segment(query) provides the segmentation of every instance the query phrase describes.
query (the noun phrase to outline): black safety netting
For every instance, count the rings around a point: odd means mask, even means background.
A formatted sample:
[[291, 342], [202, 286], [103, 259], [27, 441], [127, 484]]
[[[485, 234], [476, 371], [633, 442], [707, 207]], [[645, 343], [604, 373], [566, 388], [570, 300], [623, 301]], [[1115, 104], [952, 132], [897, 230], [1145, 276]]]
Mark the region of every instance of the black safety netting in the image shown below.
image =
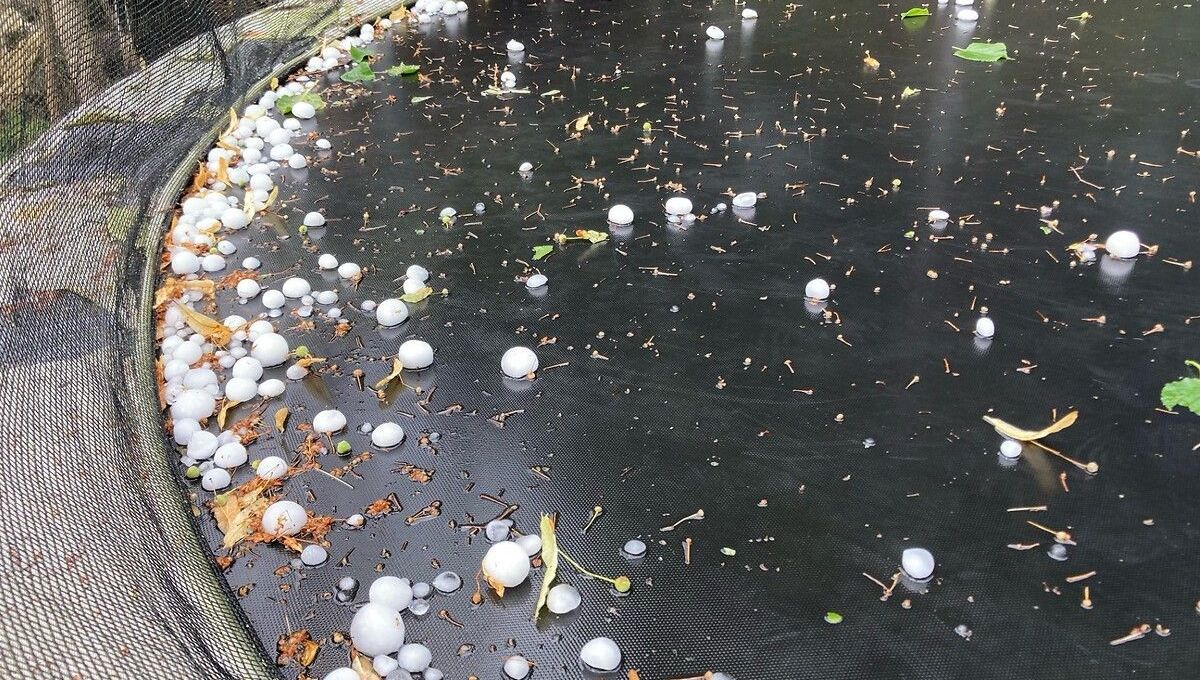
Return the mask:
[[[338, 523], [326, 538], [330, 562], [309, 568], [277, 544], [225, 550], [210, 501], [164, 437], [155, 384], [153, 291], [162, 284], [158, 245], [188, 179], [230, 117], [329, 38], [392, 7], [343, 3], [95, 5], [54, 0], [6, 7], [6, 62], [3, 190], [0, 212], [0, 425], [0, 670], [8, 677], [320, 677], [348, 662], [345, 632], [372, 579], [384, 573], [426, 582], [451, 569], [467, 583], [407, 620], [409, 640], [427, 644], [447, 678], [500, 677], [504, 658], [520, 653], [537, 663], [533, 677], [594, 677], [576, 659], [582, 643], [601, 634], [617, 641], [630, 668], [647, 680], [701, 677], [707, 669], [746, 678], [1188, 678], [1200, 667], [1197, 420], [1186, 408], [1164, 409], [1158, 391], [1200, 356], [1194, 268], [1200, 175], [1194, 129], [1200, 78], [1191, 53], [1200, 29], [1191, 5], [981, 2], [973, 19], [953, 3], [926, 3], [930, 16], [878, 2], [749, 3], [481, 2], [453, 19], [398, 23], [370, 48], [375, 80], [349, 84], [326, 76], [316, 89], [327, 106], [301, 132], [333, 142], [303, 169], [278, 171], [278, 202], [229, 241], [261, 261], [264, 288], [296, 275], [339, 293], [346, 326], [324, 312], [273, 318], [281, 333], [325, 361], [265, 408], [251, 456], [297, 459], [316, 411], [337, 407], [348, 416], [347, 452], [312, 456], [322, 470], [290, 477], [282, 493]], [[470, 602], [489, 518], [511, 516], [519, 533], [536, 533], [541, 512], [559, 512], [559, 545], [601, 575], [629, 574], [634, 588], [624, 597], [560, 563], [559, 577], [584, 592], [577, 612], [530, 622], [538, 575], [503, 597]], [[415, 303], [405, 325], [381, 330], [363, 301], [397, 296], [408, 264], [428, 266], [437, 295]], [[1074, 410], [1077, 423], [1008, 458], [985, 414], [1036, 429]], [[416, 337], [433, 344], [436, 364], [375, 395], [400, 342]], [[542, 367], [535, 381], [505, 380], [496, 368], [511, 345], [536, 347]], [[905, 547], [928, 547], [938, 561], [932, 582], [892, 581]], [[1131, 261], [1096, 249], [1116, 229], [1133, 229], [1150, 248]], [[308, 668], [280, 655], [275, 643], [303, 629], [321, 648]], [[400, 448], [378, 451], [360, 425], [393, 420], [409, 434]], [[953, 55], [974, 40], [1005, 41], [1010, 59], [983, 63]], [[225, 285], [216, 294], [214, 314], [269, 314]], [[315, 266], [318, 253], [367, 267], [355, 286]], [[667, 219], [662, 202], [678, 194], [693, 200], [695, 222]], [[628, 229], [605, 224], [605, 211], [623, 202], [638, 216]], [[828, 301], [805, 300], [806, 282], [819, 276], [834, 284]], [[647, 557], [631, 561], [618, 550], [631, 537], [648, 543]], [[579, 228], [608, 234], [601, 243], [556, 240]], [[717, 207], [744, 191], [762, 192], [753, 208]], [[311, 209], [329, 219], [320, 229], [296, 228]], [[360, 584], [350, 603], [336, 596], [345, 576]], [[981, 315], [995, 324], [990, 340], [971, 333]], [[524, 286], [534, 272], [550, 277], [545, 289]], [[279, 431], [271, 417], [285, 403], [291, 413]], [[360, 530], [340, 520], [374, 513]]]

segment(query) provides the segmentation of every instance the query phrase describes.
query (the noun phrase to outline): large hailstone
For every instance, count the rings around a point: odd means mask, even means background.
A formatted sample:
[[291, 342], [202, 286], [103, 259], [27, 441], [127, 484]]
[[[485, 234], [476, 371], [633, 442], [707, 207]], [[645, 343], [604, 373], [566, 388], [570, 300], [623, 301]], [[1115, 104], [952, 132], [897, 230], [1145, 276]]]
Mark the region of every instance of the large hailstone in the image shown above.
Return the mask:
[[935, 560], [931, 552], [923, 548], [908, 548], [903, 551], [901, 567], [905, 574], [915, 581], [924, 581], [931, 577], [935, 567]]
[[576, 587], [572, 585], [564, 583], [560, 583], [551, 588], [547, 596], [546, 605], [549, 610], [555, 614], [565, 614], [574, 610], [580, 606], [581, 602], [581, 597], [580, 593]]
[[608, 212], [607, 218], [609, 222], [616, 225], [623, 226], [631, 224], [634, 219], [634, 214], [631, 208], [622, 204], [618, 204], [611, 207]]
[[1130, 259], [1136, 257], [1140, 251], [1140, 239], [1134, 232], [1126, 230], [1121, 230], [1115, 232], [1108, 237], [1105, 243], [1105, 248], [1110, 256], [1120, 259]]
[[692, 202], [688, 198], [676, 196], [668, 199], [664, 204], [665, 212], [670, 215], [683, 216], [691, 213], [693, 208]]
[[734, 196], [731, 202], [735, 207], [744, 208], [754, 207], [757, 203], [758, 197], [757, 193], [753, 192], [743, 192]]
[[506, 676], [514, 680], [523, 680], [528, 676], [530, 668], [530, 662], [524, 657], [517, 654], [506, 659], [503, 665], [503, 670]]
[[511, 588], [519, 585], [526, 580], [530, 571], [530, 565], [529, 558], [524, 549], [516, 543], [511, 541], [504, 541], [491, 546], [482, 561], [482, 570], [492, 581], [506, 588]]
[[384, 606], [397, 611], [402, 611], [408, 607], [414, 597], [411, 586], [407, 579], [403, 579], [393, 576], [383, 576], [378, 578], [372, 583], [368, 595], [370, 602]]
[[187, 389], [180, 393], [171, 407], [171, 413], [173, 420], [177, 421], [185, 419], [200, 420], [209, 417], [214, 411], [216, 407], [215, 397], [204, 389]]
[[721, 41], [725, 38], [724, 31], [718, 27], [714, 26], [708, 26], [706, 29], [706, 34], [709, 39]]
[[379, 425], [371, 431], [371, 440], [373, 445], [382, 449], [386, 449], [394, 447], [398, 445], [403, 441], [405, 434], [401, 426], [393, 422], [387, 422]]
[[401, 344], [398, 350], [397, 357], [404, 369], [415, 370], [423, 369], [432, 365], [434, 358], [433, 348], [430, 344], [422, 340], [410, 339]]
[[405, 275], [406, 279], [419, 281], [423, 283], [429, 279], [430, 273], [426, 268], [420, 265], [414, 264], [407, 267]]
[[758, 18], [758, 14], [756, 10], [750, 8], [746, 8], [742, 10], [741, 16], [745, 20], [753, 20]]
[[816, 278], [807, 283], [805, 289], [805, 297], [809, 299], [819, 301], [828, 299], [830, 292], [830, 286], [824, 279]]
[[407, 307], [404, 302], [396, 298], [388, 298], [379, 303], [375, 310], [377, 322], [384, 327], [394, 327], [404, 322], [408, 318], [409, 314]]
[[296, 101], [291, 108], [292, 115], [299, 119], [304, 120], [313, 118], [316, 114], [315, 107], [310, 103], [306, 101]]
[[298, 277], [291, 277], [284, 282], [282, 286], [282, 291], [285, 296], [289, 298], [296, 299], [301, 298], [311, 293], [312, 290], [311, 285], [306, 279]]
[[251, 349], [251, 356], [260, 362], [261, 366], [268, 367], [277, 366], [285, 362], [290, 352], [289, 344], [285, 337], [276, 333], [270, 332], [259, 336], [253, 343]]
[[307, 521], [308, 517], [304, 508], [295, 502], [287, 500], [280, 500], [268, 506], [263, 515], [262, 522], [262, 528], [265, 532], [274, 536], [291, 536], [299, 533]]
[[333, 434], [342, 431], [347, 426], [347, 418], [342, 412], [336, 409], [327, 409], [319, 412], [314, 416], [312, 425], [315, 431], [325, 434]]
[[355, 648], [362, 653], [371, 656], [387, 655], [398, 651], [404, 643], [405, 626], [399, 611], [384, 605], [372, 602], [365, 605], [355, 614], [350, 627], [350, 634]]
[[622, 656], [619, 648], [614, 641], [606, 637], [597, 637], [586, 643], [580, 650], [580, 660], [587, 666], [598, 671], [609, 672], [617, 669], [620, 665]]
[[406, 644], [401, 647], [397, 656], [399, 666], [410, 673], [418, 673], [423, 671], [429, 667], [432, 659], [432, 653], [425, 645], [413, 643]]
[[517, 53], [525, 51], [525, 47], [523, 43], [514, 39], [510, 39], [506, 45], [506, 49], [508, 52]]
[[501, 367], [504, 374], [512, 378], [523, 378], [535, 372], [539, 365], [538, 357], [531, 349], [521, 346], [517, 346], [506, 351], [501, 360]]
[[269, 456], [262, 459], [255, 470], [258, 477], [268, 480], [274, 480], [282, 477], [288, 472], [288, 466], [286, 462], [283, 458], [276, 456]]
[[974, 332], [976, 336], [980, 338], [989, 339], [993, 337], [995, 332], [995, 325], [993, 320], [988, 317], [980, 317], [976, 322]]
[[326, 219], [322, 213], [315, 211], [310, 211], [304, 216], [303, 221], [304, 226], [311, 228], [319, 227], [325, 225]]

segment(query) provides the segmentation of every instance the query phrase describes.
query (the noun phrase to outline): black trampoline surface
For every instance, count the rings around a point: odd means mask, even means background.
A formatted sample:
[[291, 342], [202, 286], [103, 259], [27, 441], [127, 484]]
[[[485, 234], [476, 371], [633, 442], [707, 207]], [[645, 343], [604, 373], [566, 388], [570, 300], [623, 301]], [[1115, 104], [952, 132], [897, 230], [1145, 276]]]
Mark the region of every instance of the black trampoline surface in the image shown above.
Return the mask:
[[[334, 583], [349, 574], [366, 585], [381, 573], [425, 581], [450, 568], [470, 582], [488, 543], [456, 525], [486, 522], [504, 509], [483, 495], [516, 505], [516, 528], [535, 533], [539, 513], [560, 512], [559, 544], [594, 570], [634, 581], [626, 598], [562, 565], [558, 577], [584, 592], [578, 612], [530, 624], [541, 571], [502, 598], [470, 604], [471, 587], [432, 599], [430, 615], [406, 618], [409, 641], [425, 642], [449, 678], [500, 678], [503, 657], [520, 652], [538, 664], [532, 677], [582, 677], [576, 654], [588, 638], [609, 635], [644, 679], [693, 677], [711, 669], [746, 678], [1194, 678], [1200, 661], [1196, 482], [1200, 417], [1161, 411], [1158, 390], [1200, 355], [1194, 271], [1170, 264], [1197, 258], [1196, 108], [1200, 79], [1193, 52], [1200, 33], [1195, 7], [1144, 3], [981, 3], [978, 24], [955, 22], [952, 5], [929, 4], [931, 18], [900, 21], [909, 4], [752, 2], [760, 18], [744, 23], [734, 3], [491, 2], [454, 21], [392, 30], [375, 48], [381, 69], [400, 61], [420, 64], [423, 79], [384, 77], [362, 86], [330, 85], [317, 129], [334, 147], [304, 172], [285, 171], [276, 214], [233, 236], [239, 256], [261, 256], [268, 286], [300, 274], [320, 288], [339, 288], [353, 330], [335, 339], [328, 319], [285, 335], [336, 365], [288, 387], [293, 426], [333, 406], [348, 414], [354, 454], [371, 450], [358, 425], [396, 419], [409, 433], [404, 445], [356, 465], [345, 486], [319, 473], [292, 478], [284, 495], [340, 519], [393, 492], [403, 508], [360, 529], [334, 528], [328, 565], [274, 573], [293, 558], [276, 546], [257, 546], [224, 573], [265, 648], [299, 627], [326, 643], [308, 673], [318, 678], [347, 659], [330, 636], [349, 627], [354, 607], [334, 601]], [[1093, 477], [1031, 446], [1007, 465], [985, 413], [1034, 430], [1073, 409], [1079, 422], [1046, 443], [1101, 470]], [[450, 293], [415, 304], [407, 323], [389, 332], [351, 306], [400, 294], [395, 279], [416, 262]], [[369, 385], [385, 375], [399, 343], [412, 336], [431, 342], [437, 362], [382, 404], [350, 376], [361, 367]], [[1136, 261], [1074, 266], [1067, 245], [1127, 227], [1159, 250]], [[889, 583], [904, 548], [928, 547], [939, 565], [925, 593], [901, 584], [887, 601], [864, 573]], [[632, 206], [637, 220], [603, 244], [570, 243], [534, 263], [531, 250], [575, 229], [606, 230], [605, 211], [616, 202]], [[543, 371], [527, 384], [501, 378], [500, 354], [518, 343], [536, 348]], [[1013, 60], [987, 65], [953, 57], [972, 38], [1005, 41]], [[356, 292], [316, 268], [317, 252], [370, 268]], [[251, 447], [251, 458], [293, 453], [303, 435], [292, 427]], [[666, 223], [662, 202], [686, 194], [702, 219], [686, 227]], [[530, 93], [501, 98], [480, 94], [506, 65]], [[826, 314], [805, 305], [804, 283], [819, 275], [835, 286]], [[754, 210], [708, 214], [730, 191], [766, 192]], [[1050, 560], [1051, 537], [1025, 520], [1073, 534], [1067, 562]], [[1171, 630], [1118, 646], [1108, 644], [1142, 623]], [[970, 334], [982, 307], [998, 328], [990, 344]], [[630, 563], [618, 550], [634, 536], [650, 544], [646, 558]], [[404, 461], [435, 472], [424, 486], [392, 470]], [[303, 214], [319, 208], [328, 227], [296, 236]], [[544, 295], [530, 294], [520, 280], [536, 269], [550, 278]], [[221, 314], [262, 312], [222, 291]], [[951, 225], [937, 232], [925, 223], [931, 207], [950, 211]], [[503, 46], [512, 37], [526, 43], [524, 62], [511, 64]], [[405, 519], [437, 500], [441, 516], [411, 525]], [[221, 536], [204, 508], [200, 528], [215, 549]], [[705, 516], [667, 533], [660, 528], [702, 508]], [[725, 28], [724, 42], [705, 41], [707, 24]], [[328, 470], [350, 461], [331, 454], [318, 460]], [[461, 213], [447, 226], [437, 216], [446, 205]], [[576, 135], [568, 125], [586, 113], [590, 127]], [[1049, 226], [1036, 208], [1057, 203]], [[582, 535], [594, 505], [605, 513]], [[1080, 608], [1085, 584], [1095, 607]]]

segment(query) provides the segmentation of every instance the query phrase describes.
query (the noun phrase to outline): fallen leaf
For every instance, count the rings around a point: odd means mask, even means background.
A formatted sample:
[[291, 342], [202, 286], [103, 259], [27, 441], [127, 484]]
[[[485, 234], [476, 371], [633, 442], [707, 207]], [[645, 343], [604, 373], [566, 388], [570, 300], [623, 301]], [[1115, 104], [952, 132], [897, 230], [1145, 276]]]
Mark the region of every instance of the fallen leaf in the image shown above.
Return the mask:
[[270, 486], [269, 481], [256, 478], [241, 487], [215, 498], [212, 505], [212, 512], [218, 527], [223, 533], [223, 548], [229, 549], [253, 533], [263, 513], [269, 504], [269, 499], [263, 495]]
[[920, 17], [926, 17], [931, 16], [930, 10], [925, 7], [913, 7], [900, 14], [900, 19], [906, 19]]
[[275, 412], [274, 419], [275, 427], [278, 432], [283, 432], [287, 421], [291, 411], [286, 407], [281, 407]]
[[540, 522], [540, 532], [542, 544], [541, 554], [544, 568], [542, 581], [533, 617], [535, 624], [541, 609], [545, 606], [550, 589], [556, 576], [558, 563], [558, 555], [556, 535], [556, 519], [554, 515], [542, 515]]
[[426, 286], [412, 293], [405, 294], [400, 297], [401, 300], [407, 303], [415, 303], [420, 302], [434, 293], [434, 291], [430, 286]]
[[967, 60], [982, 62], [996, 62], [1002, 60], [1009, 59], [1005, 43], [973, 42], [964, 48], [954, 48], [954, 56]]
[[225, 422], [229, 411], [242, 402], [230, 399], [225, 399], [218, 413], [217, 422], [219, 428], [224, 429], [225, 427]]
[[392, 370], [389, 374], [379, 381], [374, 384], [374, 389], [381, 390], [386, 388], [390, 382], [400, 377], [403, 367], [398, 358], [394, 358]]
[[573, 121], [570, 125], [576, 132], [581, 132], [587, 127], [591, 113], [590, 112], [580, 116]]
[[232, 338], [233, 331], [222, 323], [190, 308], [185, 305], [176, 302], [176, 306], [180, 311], [185, 321], [195, 332], [199, 333], [207, 340], [220, 347], [226, 347]]
[[983, 420], [994, 427], [998, 433], [1005, 437], [1018, 441], [1035, 441], [1068, 428], [1075, 422], [1078, 416], [1078, 411], [1072, 411], [1042, 430], [1033, 431], [1021, 429], [995, 417], [983, 416]]
[[543, 259], [551, 254], [554, 249], [554, 245], [540, 245], [533, 247], [533, 260], [538, 261]]
[[[1170, 410], [1181, 405], [1196, 414], [1200, 415], [1200, 378], [1194, 377], [1189, 377], [1167, 383], [1163, 387], [1160, 394], [1160, 398], [1164, 408]], [[1188, 359], [1187, 365], [1200, 372], [1200, 363]]]
[[312, 639], [307, 629], [300, 629], [288, 634], [280, 635], [277, 642], [277, 665], [284, 666], [288, 665], [293, 661], [305, 667], [313, 663], [320, 648], [318, 643]]
[[353, 647], [350, 648], [350, 668], [358, 674], [360, 680], [382, 680], [380, 676], [375, 672], [371, 658], [361, 653]]

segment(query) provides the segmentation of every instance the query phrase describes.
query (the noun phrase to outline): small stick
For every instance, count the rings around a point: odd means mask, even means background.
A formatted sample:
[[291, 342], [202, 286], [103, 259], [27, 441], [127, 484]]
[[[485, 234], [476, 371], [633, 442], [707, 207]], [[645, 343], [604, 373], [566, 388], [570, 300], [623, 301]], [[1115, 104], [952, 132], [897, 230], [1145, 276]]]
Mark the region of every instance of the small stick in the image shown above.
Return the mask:
[[1047, 446], [1036, 440], [1030, 440], [1030, 443], [1068, 462], [1089, 474], [1096, 474], [1099, 470], [1099, 465], [1093, 461], [1086, 463], [1079, 462], [1052, 448]]
[[678, 527], [681, 524], [687, 521], [694, 520], [699, 520], [704, 518], [704, 510], [701, 508], [692, 514], [682, 518], [673, 524], [661, 528], [660, 531], [671, 531]]
[[1093, 608], [1093, 604], [1090, 598], [1090, 590], [1088, 586], [1084, 586], [1083, 595], [1080, 605], [1082, 609], [1089, 610]]
[[1043, 505], [1039, 506], [1034, 506], [1020, 507], [1008, 508], [1006, 512], [1019, 512], [1023, 511], [1034, 512], [1042, 512], [1047, 510], [1049, 506]]
[[1093, 570], [1085, 573], [1066, 577], [1066, 583], [1074, 583], [1086, 580], [1097, 574], [1097, 572]]
[[582, 529], [581, 534], [586, 534], [587, 532], [597, 519], [602, 515], [604, 511], [602, 506], [597, 505], [594, 508], [588, 521]]
[[691, 549], [693, 541], [692, 537], [686, 537], [683, 542], [684, 555], [684, 559], [685, 565], [690, 565], [691, 561]]
[[1069, 533], [1065, 531], [1055, 530], [1026, 519], [1026, 523], [1037, 528], [1053, 535], [1057, 542], [1071, 545], [1075, 545]]
[[1128, 635], [1109, 641], [1110, 645], [1115, 646], [1143, 638], [1151, 631], [1151, 625], [1143, 623], [1133, 628]]
[[1007, 547], [1014, 550], [1023, 551], [1029, 550], [1040, 546], [1040, 542], [1038, 543], [1024, 544], [1018, 543], [1008, 544]]

